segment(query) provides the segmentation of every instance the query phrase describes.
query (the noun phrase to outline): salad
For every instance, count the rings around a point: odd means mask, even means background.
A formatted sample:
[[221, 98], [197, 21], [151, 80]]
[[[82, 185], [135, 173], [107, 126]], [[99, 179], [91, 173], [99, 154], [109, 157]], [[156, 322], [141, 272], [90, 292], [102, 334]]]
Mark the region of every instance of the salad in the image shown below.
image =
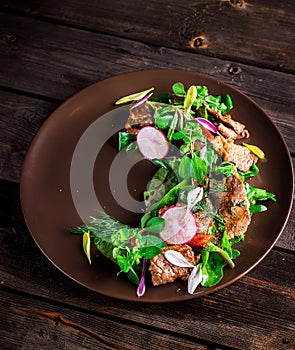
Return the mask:
[[181, 82], [175, 82], [170, 93], [153, 96], [153, 88], [124, 97], [116, 101], [116, 105], [129, 104], [129, 114], [124, 130], [120, 131], [118, 137], [119, 151], [128, 152], [140, 152], [148, 160], [157, 166], [157, 170], [148, 185], [143, 195], [146, 209], [137, 228], [122, 223], [105, 213], [101, 213], [96, 217], [91, 217], [88, 224], [73, 228], [70, 232], [82, 235], [83, 249], [91, 265], [91, 245], [95, 246], [99, 252], [118, 265], [120, 273], [125, 273], [129, 280], [137, 286], [137, 296], [143, 296], [148, 285], [159, 286], [180, 279], [187, 281], [187, 292], [193, 295], [198, 285], [209, 287], [216, 285], [222, 280], [224, 268], [235, 268], [235, 259], [241, 254], [234, 246], [244, 239], [254, 213], [268, 210], [263, 201], [275, 201], [275, 195], [264, 189], [252, 187], [246, 180], [259, 174], [258, 161], [266, 156], [258, 146], [243, 142], [251, 136], [245, 125], [231, 118], [230, 111], [233, 107], [231, 97], [227, 94], [216, 96], [210, 95], [207, 86], [191, 85], [187, 90]]

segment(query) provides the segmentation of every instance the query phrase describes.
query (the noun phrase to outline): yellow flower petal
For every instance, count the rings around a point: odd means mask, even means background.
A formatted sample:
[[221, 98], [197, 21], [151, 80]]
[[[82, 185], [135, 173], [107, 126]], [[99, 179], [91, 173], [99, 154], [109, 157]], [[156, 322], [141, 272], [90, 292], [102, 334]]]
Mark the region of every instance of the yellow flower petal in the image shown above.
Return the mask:
[[255, 154], [258, 158], [263, 159], [265, 158], [265, 155], [263, 151], [258, 147], [254, 145], [246, 144], [248, 143], [243, 143], [243, 145], [247, 147], [250, 151]]
[[83, 248], [84, 252], [86, 255], [89, 262], [89, 264], [91, 264], [90, 249], [90, 232], [88, 231], [83, 234]]
[[139, 100], [146, 96], [148, 93], [154, 90], [153, 86], [152, 88], [139, 92], [129, 95], [123, 97], [116, 101], [115, 104], [117, 105], [125, 103], [134, 101], [135, 100]]
[[192, 105], [195, 100], [197, 96], [197, 90], [195, 85], [191, 85], [193, 86], [190, 86], [187, 92], [187, 94], [184, 101], [184, 110], [189, 113]]

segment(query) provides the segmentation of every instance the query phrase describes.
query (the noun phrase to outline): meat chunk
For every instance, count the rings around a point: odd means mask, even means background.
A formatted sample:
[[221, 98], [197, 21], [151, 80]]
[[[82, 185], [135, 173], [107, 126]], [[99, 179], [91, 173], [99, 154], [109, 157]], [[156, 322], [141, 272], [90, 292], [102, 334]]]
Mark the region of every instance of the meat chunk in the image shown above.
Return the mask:
[[164, 256], [164, 252], [168, 250], [173, 250], [177, 251], [183, 255], [186, 259], [186, 260], [192, 264], [196, 264], [196, 260], [197, 260], [191, 247], [187, 245], [171, 245], [163, 248], [163, 252], [150, 260], [150, 265], [149, 270], [151, 274], [151, 277], [153, 285], [156, 286], [163, 284], [174, 282], [176, 279], [180, 278], [184, 280], [188, 279], [190, 272], [191, 268], [185, 268], [176, 266], [170, 263]]
[[227, 178], [226, 183], [227, 192], [225, 192], [222, 198], [219, 210], [220, 214], [224, 217], [226, 231], [229, 239], [231, 239], [235, 236], [239, 236], [245, 233], [250, 223], [251, 219], [249, 208], [250, 205], [246, 195], [246, 191], [243, 183], [241, 179], [238, 175], [233, 175]]
[[227, 114], [223, 116], [220, 114], [216, 115], [216, 116], [219, 120], [225, 124], [226, 124], [232, 128], [238, 135], [242, 133], [245, 128], [245, 125], [237, 121], [233, 120], [230, 114]]
[[204, 211], [202, 210], [198, 210], [194, 215], [196, 219], [197, 225], [197, 234], [206, 234], [210, 225], [212, 221], [212, 219], [210, 215]]
[[149, 105], [145, 103], [144, 103], [132, 109], [131, 107], [130, 112], [130, 113], [127, 121], [125, 125], [125, 130], [131, 134], [137, 134], [137, 133], [141, 127], [152, 125], [154, 122], [150, 109]]
[[247, 172], [250, 168], [250, 167], [258, 161], [258, 159], [246, 146], [237, 145], [232, 141], [228, 140], [221, 136], [216, 136], [212, 141], [213, 147], [220, 155], [224, 161], [231, 162], [235, 164], [240, 171]]
[[226, 138], [231, 140], [235, 140], [241, 138], [241, 136], [239, 135], [233, 130], [232, 129], [225, 126], [223, 125], [225, 124], [219, 124], [217, 127], [218, 131]]

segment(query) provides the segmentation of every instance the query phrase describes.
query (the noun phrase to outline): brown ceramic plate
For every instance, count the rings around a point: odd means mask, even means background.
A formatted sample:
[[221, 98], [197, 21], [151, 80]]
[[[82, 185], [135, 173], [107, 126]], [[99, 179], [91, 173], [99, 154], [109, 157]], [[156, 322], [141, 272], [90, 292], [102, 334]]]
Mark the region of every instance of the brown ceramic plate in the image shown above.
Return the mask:
[[[229, 285], [248, 272], [266, 255], [275, 243], [284, 227], [290, 211], [293, 191], [293, 175], [290, 157], [285, 143], [277, 129], [265, 113], [250, 99], [235, 89], [211, 78], [194, 73], [168, 70], [141, 71], [114, 77], [95, 84], [79, 92], [59, 107], [43, 125], [32, 143], [24, 164], [21, 181], [21, 201], [26, 222], [35, 241], [51, 262], [69, 277], [90, 289], [109, 296], [131, 301], [152, 302], [163, 302], [183, 300], [203, 295]], [[276, 194], [277, 202], [268, 204], [268, 212], [255, 214], [244, 242], [239, 244], [240, 256], [235, 261], [237, 266], [232, 270], [226, 269], [223, 280], [217, 286], [209, 288], [198, 287], [194, 296], [186, 293], [186, 283], [181, 281], [171, 284], [158, 287], [149, 286], [143, 298], [136, 297], [136, 287], [121, 275], [117, 276], [117, 267], [98, 254], [93, 259], [93, 264], [89, 267], [81, 248], [81, 237], [68, 233], [67, 228], [82, 224], [81, 217], [95, 214], [92, 201], [84, 192], [83, 183], [92, 182], [98, 200], [109, 214], [127, 223], [134, 224], [139, 221], [140, 215], [124, 210], [114, 199], [108, 183], [108, 170], [117, 153], [115, 136], [111, 138], [104, 145], [102, 150], [94, 161], [93, 179], [86, 174], [83, 179], [83, 168], [85, 164], [81, 160], [82, 185], [74, 191], [71, 184], [71, 168], [77, 144], [88, 127], [106, 113], [114, 109], [114, 101], [123, 96], [155, 86], [155, 94], [171, 91], [171, 84], [181, 80], [187, 88], [190, 84], [207, 85], [211, 94], [230, 93], [234, 104], [233, 117], [246, 125], [252, 134], [249, 143], [259, 145], [267, 154], [267, 161], [259, 163], [260, 173], [253, 182], [254, 186], [264, 188]], [[128, 177], [129, 188], [138, 193], [143, 191], [154, 169], [144, 161], [134, 166]], [[107, 129], [102, 128], [88, 136], [91, 154], [91, 139], [96, 148], [96, 140], [105, 138]], [[80, 193], [80, 207], [77, 212], [74, 192]], [[114, 120], [110, 120], [109, 129], [113, 127]], [[83, 157], [78, 159], [88, 159], [88, 153]]]

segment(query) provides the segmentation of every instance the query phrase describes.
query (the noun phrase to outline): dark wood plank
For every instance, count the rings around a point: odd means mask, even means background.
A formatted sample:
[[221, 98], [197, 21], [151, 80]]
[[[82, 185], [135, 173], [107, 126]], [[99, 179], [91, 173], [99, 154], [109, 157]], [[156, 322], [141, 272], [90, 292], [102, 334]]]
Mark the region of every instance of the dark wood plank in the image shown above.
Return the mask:
[[292, 46], [295, 39], [294, 25], [295, 19], [295, 6], [292, 0], [279, 1], [260, 0], [249, 2], [242, 0], [231, 0], [206, 2], [202, 1], [181, 1], [173, 0], [169, 1], [147, 0], [137, 2], [127, 0], [123, 3], [119, 0], [114, 0], [102, 2], [84, 1], [82, 6], [80, 0], [64, 1], [61, 9], [59, 1], [42, 2], [35, 0], [25, 2], [18, 0], [6, 0], [3, 5], [4, 9], [27, 15], [33, 17], [61, 23], [89, 30], [137, 40], [148, 44], [169, 47], [212, 56], [225, 58], [248, 63], [257, 64], [287, 71], [295, 71], [295, 54]]
[[140, 69], [171, 68], [193, 71], [206, 74], [231, 84], [255, 99], [262, 99], [289, 107], [285, 111], [290, 110], [290, 104], [295, 94], [295, 83], [292, 75], [244, 65], [238, 65], [229, 61], [163, 48], [149, 46], [142, 43], [55, 25], [21, 17], [0, 14], [0, 21], [3, 33], [15, 33], [17, 40], [9, 46], [5, 45], [0, 46], [0, 60], [1, 66], [6, 68], [2, 73], [0, 84], [7, 87], [53, 98], [64, 100], [82, 88], [95, 82], [111, 76]]
[[[249, 273], [238, 281], [230, 286], [208, 296], [184, 302], [164, 304], [149, 304], [133, 303], [112, 299], [88, 290], [72, 281], [53, 266], [39, 250], [27, 230], [22, 220], [20, 205], [18, 199], [18, 185], [1, 180], [0, 218], [1, 216], [0, 237], [0, 287], [4, 291], [18, 291], [30, 295], [34, 298], [49, 298], [82, 311], [86, 311], [103, 317], [114, 318], [122, 323], [135, 322], [138, 326], [173, 334], [190, 341], [204, 342], [208, 341], [214, 344], [241, 349], [288, 349], [295, 345], [295, 321], [294, 317], [295, 313], [295, 259], [294, 252], [281, 251], [273, 249], [262, 262]], [[214, 324], [214, 332], [211, 331]]]
[[22, 165], [25, 156], [33, 138], [46, 118], [57, 106], [57, 104], [8, 92], [2, 91], [0, 95], [0, 177], [13, 181], [19, 181], [20, 179]]
[[[159, 349], [159, 344], [161, 344], [161, 349], [179, 350], [179, 338], [171, 332], [158, 332], [155, 330], [142, 327], [138, 327], [126, 320], [124, 322], [102, 317], [96, 313], [83, 312], [63, 306], [50, 303], [19, 295], [12, 294], [2, 290], [1, 294], [0, 317], [2, 325], [0, 329], [1, 345], [1, 349], [6, 350], [10, 350], [19, 349], [22, 343], [22, 349], [31, 349], [35, 348], [44, 350], [61, 349], [81, 350], [90, 349], [109, 349], [124, 350], [139, 349], [154, 350]], [[197, 339], [190, 340], [183, 337], [181, 340], [181, 348], [188, 350], [208, 350], [207, 346], [198, 342]]]

